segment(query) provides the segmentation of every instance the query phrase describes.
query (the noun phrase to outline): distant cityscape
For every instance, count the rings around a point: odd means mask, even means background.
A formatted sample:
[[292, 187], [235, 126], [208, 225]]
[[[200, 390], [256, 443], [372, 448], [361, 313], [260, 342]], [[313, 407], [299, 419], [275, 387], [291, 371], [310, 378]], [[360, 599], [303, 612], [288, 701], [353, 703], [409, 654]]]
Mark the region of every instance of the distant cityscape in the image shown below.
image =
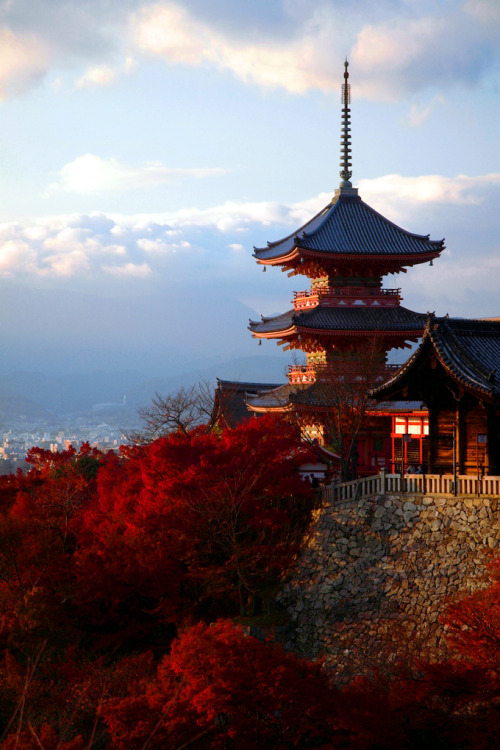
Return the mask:
[[155, 393], [174, 393], [182, 387], [190, 387], [199, 381], [215, 383], [217, 377], [232, 380], [242, 379], [243, 374], [252, 381], [279, 382], [284, 378], [284, 362], [282, 357], [258, 354], [258, 356], [238, 358], [205, 366], [201, 369], [171, 371], [162, 376], [146, 376], [142, 371], [126, 370], [77, 372], [70, 374], [50, 375], [24, 371], [0, 373], [0, 474], [10, 473], [26, 466], [25, 455], [31, 447], [41, 447], [48, 450], [60, 451], [72, 445], [77, 449], [84, 441], [103, 450], [118, 450], [119, 446], [127, 443], [127, 435], [142, 427], [138, 411], [150, 405]]
[[104, 451], [111, 450], [117, 451], [119, 446], [128, 442], [126, 432], [138, 426], [137, 414], [135, 418], [129, 412], [121, 414], [115, 410], [97, 409], [94, 413], [83, 414], [79, 416], [69, 415], [51, 419], [21, 415], [11, 418], [8, 427], [0, 422], [0, 475], [8, 474], [27, 467], [26, 454], [33, 447], [40, 447], [53, 452], [59, 452], [66, 449], [71, 445], [78, 449], [82, 443], [86, 442]]

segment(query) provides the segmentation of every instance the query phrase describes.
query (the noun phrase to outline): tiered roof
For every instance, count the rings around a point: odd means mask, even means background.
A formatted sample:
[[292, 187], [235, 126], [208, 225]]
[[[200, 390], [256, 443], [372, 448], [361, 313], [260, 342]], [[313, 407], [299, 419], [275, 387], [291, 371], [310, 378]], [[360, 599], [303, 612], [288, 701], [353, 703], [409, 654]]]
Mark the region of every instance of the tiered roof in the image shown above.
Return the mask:
[[309, 259], [316, 259], [339, 266], [358, 261], [376, 263], [378, 272], [382, 275], [399, 271], [405, 265], [410, 266], [432, 260], [444, 250], [444, 240], [434, 241], [429, 239], [429, 235], [419, 235], [407, 231], [390, 221], [361, 200], [356, 189], [351, 185], [350, 94], [348, 63], [346, 59], [342, 92], [341, 169], [340, 174], [342, 181], [331, 202], [300, 229], [281, 240], [271, 243], [265, 248], [254, 248], [254, 255], [261, 264], [281, 265], [287, 268], [293, 268], [296, 273], [309, 273], [310, 267], [300, 268], [300, 264]]
[[257, 336], [264, 338], [275, 338], [277, 334], [284, 338], [303, 332], [320, 332], [324, 335], [334, 335], [338, 336], [374, 333], [389, 335], [393, 332], [400, 338], [405, 334], [410, 338], [420, 337], [425, 325], [426, 315], [412, 311], [401, 306], [385, 307], [362, 306], [356, 307], [324, 307], [319, 305], [301, 313], [291, 310], [284, 314], [272, 317], [262, 317], [262, 322], [250, 321], [249, 329]]
[[383, 399], [395, 396], [405, 388], [411, 398], [414, 390], [416, 394], [420, 380], [417, 374], [426, 364], [432, 354], [450, 377], [466, 389], [474, 393], [479, 397], [491, 402], [500, 398], [500, 320], [477, 320], [443, 317], [439, 318], [429, 312], [421, 345], [403, 367], [385, 384], [374, 391], [374, 397]]
[[[294, 309], [278, 316], [262, 317], [262, 321], [250, 321], [249, 329], [257, 338], [281, 338], [299, 349], [299, 337], [301, 333], [324, 336], [370, 335], [375, 332], [384, 337], [398, 338], [404, 347], [405, 338], [416, 342], [424, 330], [425, 316], [399, 306], [399, 295], [388, 296], [383, 305], [373, 297], [373, 288], [380, 288], [382, 276], [400, 271], [406, 266], [429, 262], [438, 257], [444, 248], [444, 240], [430, 240], [429, 236], [412, 233], [391, 222], [364, 202], [350, 182], [350, 91], [346, 61], [345, 65], [343, 93], [341, 160], [341, 182], [331, 203], [298, 230], [281, 240], [269, 243], [266, 248], [254, 248], [254, 256], [262, 265], [276, 265], [317, 279], [328, 277], [326, 293], [308, 296], [307, 310]], [[359, 299], [347, 300], [344, 295], [335, 294], [334, 284], [350, 284], [343, 289], [359, 290]]]
[[232, 428], [249, 417], [249, 413], [246, 404], [247, 401], [258, 394], [265, 394], [278, 388], [280, 384], [272, 383], [259, 383], [244, 381], [228, 381], [217, 378], [217, 387], [215, 393], [214, 403], [210, 423], [211, 428], [221, 423], [226, 427]]
[[420, 235], [408, 232], [387, 219], [364, 202], [357, 194], [357, 189], [340, 187], [330, 204], [297, 231], [277, 242], [268, 243], [267, 248], [254, 248], [254, 255], [261, 264], [293, 266], [304, 257], [316, 257], [333, 261], [378, 261], [381, 265], [381, 274], [384, 275], [405, 265], [410, 266], [436, 259], [444, 248], [444, 240], [430, 240], [428, 235]]
[[[431, 240], [429, 236], [409, 232], [387, 219], [363, 201], [351, 183], [349, 86], [346, 60], [344, 74], [341, 147], [341, 182], [331, 202], [295, 232], [262, 248], [254, 248], [254, 256], [260, 264], [280, 266], [292, 275], [299, 273], [317, 280], [309, 293], [302, 293], [294, 308], [282, 314], [251, 321], [249, 327], [255, 337], [277, 339], [279, 343], [309, 352], [336, 348], [353, 352], [364, 347], [367, 341], [376, 336], [383, 349], [408, 346], [408, 341], [418, 341], [423, 331], [427, 316], [400, 306], [399, 290], [381, 290], [381, 276], [402, 271], [404, 267], [432, 261], [444, 250], [444, 240]], [[249, 408], [257, 411], [295, 405], [324, 405], [323, 389], [316, 383], [292, 381], [275, 391], [257, 395], [247, 401]], [[356, 343], [348, 337], [359, 337]]]

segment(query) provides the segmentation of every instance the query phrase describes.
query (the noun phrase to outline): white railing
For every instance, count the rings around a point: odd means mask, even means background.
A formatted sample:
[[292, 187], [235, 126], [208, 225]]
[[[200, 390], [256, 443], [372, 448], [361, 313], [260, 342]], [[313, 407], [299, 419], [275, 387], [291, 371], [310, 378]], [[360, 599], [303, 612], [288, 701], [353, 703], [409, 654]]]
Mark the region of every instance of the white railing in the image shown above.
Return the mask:
[[415, 474], [404, 475], [398, 474], [389, 474], [382, 470], [380, 474], [356, 480], [339, 483], [323, 489], [323, 503], [344, 500], [348, 500], [366, 496], [397, 493], [435, 495], [475, 495], [500, 496], [500, 476], [458, 475], [455, 479], [453, 475]]

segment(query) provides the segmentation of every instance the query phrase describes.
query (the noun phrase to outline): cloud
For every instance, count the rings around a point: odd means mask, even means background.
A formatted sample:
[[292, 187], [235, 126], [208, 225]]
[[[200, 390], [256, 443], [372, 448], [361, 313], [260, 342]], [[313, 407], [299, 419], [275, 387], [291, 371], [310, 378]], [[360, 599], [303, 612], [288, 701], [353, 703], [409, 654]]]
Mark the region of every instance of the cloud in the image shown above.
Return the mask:
[[366, 24], [358, 30], [356, 41], [350, 54], [350, 59], [360, 79], [356, 89], [359, 96], [389, 101], [420, 91], [438, 89], [442, 91], [457, 84], [469, 88], [476, 85], [489, 75], [496, 75], [500, 53], [500, 38], [497, 27], [488, 22], [485, 14], [471, 14], [466, 5], [455, 3], [444, 5], [435, 2], [431, 11], [418, 17], [407, 13]]
[[28, 242], [17, 239], [8, 239], [0, 244], [0, 276], [7, 278], [17, 276], [20, 270], [29, 273], [34, 273], [37, 269], [37, 254], [35, 249]]
[[[269, 201], [255, 202], [245, 202], [227, 201], [223, 204], [205, 209], [199, 209], [195, 207], [181, 209], [174, 212], [160, 215], [140, 215], [132, 218], [135, 225], [145, 224], [153, 220], [160, 222], [167, 221], [171, 228], [178, 231], [185, 231], [191, 229], [213, 228], [222, 233], [245, 233], [256, 224], [265, 227], [291, 225], [300, 226], [330, 200], [333, 195], [321, 192], [318, 196], [288, 205], [282, 203]], [[128, 222], [131, 218], [123, 216], [119, 219]]]
[[45, 195], [49, 196], [55, 192], [60, 191], [79, 193], [95, 193], [105, 191], [127, 190], [154, 186], [169, 182], [190, 178], [198, 179], [225, 174], [228, 171], [220, 168], [171, 168], [156, 162], [137, 167], [124, 164], [112, 157], [105, 159], [89, 153], [79, 157], [61, 168], [58, 174], [58, 179], [49, 186]]
[[[15, 2], [2, 2], [1, 12], [0, 45], [2, 52], [0, 63], [0, 96], [4, 98], [20, 94], [41, 83], [48, 73], [53, 73], [55, 90], [60, 89], [63, 83], [60, 71], [89, 66], [86, 83], [101, 81], [110, 76], [110, 65], [116, 67], [116, 59], [127, 57], [124, 29], [130, 13], [139, 7], [143, 0], [123, 0], [119, 3], [110, 4], [105, 0], [15, 0]], [[85, 75], [79, 79], [85, 84]], [[128, 67], [126, 62], [120, 69]]]
[[500, 23], [500, 6], [496, 0], [465, 0], [463, 7], [464, 12], [481, 23], [490, 25], [498, 30]]
[[231, 72], [242, 81], [266, 88], [283, 88], [298, 95], [314, 88], [327, 92], [338, 89], [341, 76], [341, 57], [335, 50], [347, 52], [356, 74], [356, 96], [361, 98], [391, 100], [423, 90], [459, 84], [469, 86], [495, 70], [500, 54], [500, 45], [494, 0], [470, 0], [464, 4], [421, 3], [419, 10], [409, 3], [359, 3], [344, 6], [341, 11], [334, 2], [324, 2], [311, 10], [311, 6], [292, 2], [284, 5], [284, 12], [295, 16], [295, 31], [285, 36], [271, 35], [264, 29], [257, 34], [252, 26], [247, 33], [230, 31], [215, 22], [195, 16], [180, 3], [166, 1], [142, 7], [133, 18], [131, 36], [142, 53], [162, 57], [169, 65], [202, 66]]
[[308, 21], [303, 35], [291, 41], [280, 41], [269, 38], [255, 40], [232, 36], [212, 24], [198, 20], [178, 3], [165, 2], [143, 8], [135, 17], [133, 34], [138, 48], [146, 53], [163, 57], [168, 63], [194, 66], [209, 65], [221, 70], [228, 70], [244, 81], [271, 88], [282, 87], [293, 93], [302, 93], [311, 88], [320, 88], [329, 90], [336, 85], [337, 77], [333, 78], [323, 66], [327, 59], [324, 55], [331, 23], [330, 16], [326, 27], [320, 23], [319, 14], [313, 14]]
[[447, 3], [431, 0], [417, 4], [401, 0], [361, 0], [353, 4], [324, 0], [320, 3], [287, 0], [257, 11], [242, 4], [231, 4], [222, 14], [217, 3], [203, 5], [189, 0], [150, 2], [146, 0], [121, 0], [120, 4], [99, 0], [53, 2], [48, 0], [17, 0], [3, 5], [1, 34], [2, 58], [0, 62], [0, 95], [6, 97], [21, 93], [40, 82], [51, 71], [55, 86], [62, 86], [61, 72], [70, 69], [79, 89], [109, 86], [139, 63], [141, 57], [160, 58], [170, 65], [201, 67], [231, 73], [246, 84], [300, 94], [313, 90], [338, 92], [344, 54], [348, 54], [355, 77], [356, 98], [393, 100], [425, 91], [442, 90], [457, 85], [471, 87], [497, 74], [500, 55], [499, 10], [498, 0], [469, 0]]
[[102, 66], [98, 67], [93, 67], [86, 71], [87, 72], [76, 81], [76, 88], [93, 88], [109, 86], [115, 82], [117, 75], [116, 70], [108, 66]]
[[118, 67], [112, 67], [108, 65], [103, 65], [89, 68], [81, 77], [76, 80], [75, 87], [78, 89], [93, 89], [110, 86], [115, 83], [118, 77], [123, 74], [131, 74], [136, 70], [138, 62], [131, 57], [127, 57], [124, 63]]
[[429, 118], [436, 105], [443, 103], [443, 96], [435, 96], [431, 102], [425, 105], [413, 104], [411, 105], [408, 116], [408, 125], [413, 128], [421, 127]]
[[6, 97], [22, 93], [40, 80], [48, 70], [50, 56], [48, 48], [42, 39], [33, 34], [16, 35], [11, 29], [3, 25], [0, 29], [0, 48], [2, 52], [0, 59], [0, 99], [5, 99]]
[[500, 187], [500, 173], [492, 173], [486, 175], [476, 176], [459, 175], [453, 178], [436, 175], [429, 175], [414, 177], [405, 177], [395, 174], [369, 180], [361, 180], [359, 184], [359, 191], [365, 201], [377, 210], [396, 220], [401, 220], [413, 213], [421, 205], [451, 205], [455, 206], [478, 205], [487, 199], [492, 190]]
[[187, 237], [188, 229], [184, 231], [173, 229], [164, 217], [112, 217], [97, 213], [46, 217], [26, 226], [16, 223], [7, 223], [0, 225], [0, 278], [30, 278], [75, 279], [94, 283], [104, 273], [111, 277], [144, 280], [155, 274], [171, 273], [173, 258], [177, 269], [185, 265], [185, 275], [192, 275], [192, 256], [195, 251], [200, 258], [205, 253], [203, 248], [193, 246]]
[[[191, 243], [186, 241], [174, 242], [169, 242], [162, 238], [158, 238], [153, 240], [149, 239], [137, 239], [137, 246], [147, 254], [164, 254], [175, 253], [178, 251], [184, 251], [191, 249]], [[163, 232], [163, 234], [168, 236], [169, 233], [167, 229], [167, 232]]]
[[[267, 240], [276, 240], [297, 229], [332, 199], [330, 194], [323, 193], [315, 197], [288, 205], [276, 202], [244, 203], [230, 202], [204, 210], [193, 208], [159, 214], [124, 215], [95, 213], [49, 216], [25, 225], [13, 222], [0, 225], [0, 276], [12, 279], [57, 279], [82, 285], [110, 284], [127, 280], [144, 286], [155, 279], [191, 289], [194, 283], [228, 285], [226, 290], [239, 284], [241, 298], [251, 295], [248, 272], [252, 267], [252, 245], [263, 246]], [[500, 195], [500, 173], [476, 176], [461, 175], [451, 178], [435, 175], [407, 178], [393, 174], [360, 183], [360, 195], [370, 205], [406, 228], [425, 233], [432, 226], [437, 227], [436, 240], [446, 234], [449, 250], [440, 263], [449, 265], [449, 278], [464, 271], [457, 282], [457, 290], [469, 282], [488, 290], [498, 288], [499, 220], [496, 209]], [[418, 301], [428, 295], [430, 287], [417, 288], [408, 282]], [[414, 268], [407, 278], [419, 279]], [[440, 282], [446, 288], [446, 273]], [[475, 254], [471, 261], [471, 246]]]
[[141, 278], [146, 278], [152, 274], [152, 270], [147, 263], [135, 264], [130, 262], [122, 266], [103, 266], [102, 270], [107, 273], [117, 276], [122, 276]]
[[55, 253], [51, 255], [46, 255], [43, 261], [43, 266], [39, 270], [39, 276], [71, 277], [83, 271], [87, 271], [90, 265], [88, 257], [84, 249], [75, 249], [68, 251]]
[[458, 253], [445, 251], [439, 260], [435, 262], [432, 270], [425, 266], [419, 266], [411, 269], [404, 281], [404, 303], [422, 310], [436, 311], [440, 315], [448, 314], [458, 317], [489, 317], [500, 314], [500, 307], [498, 303], [498, 286], [500, 278], [500, 243], [497, 243], [494, 253], [488, 256], [485, 252], [472, 257], [457, 257]]

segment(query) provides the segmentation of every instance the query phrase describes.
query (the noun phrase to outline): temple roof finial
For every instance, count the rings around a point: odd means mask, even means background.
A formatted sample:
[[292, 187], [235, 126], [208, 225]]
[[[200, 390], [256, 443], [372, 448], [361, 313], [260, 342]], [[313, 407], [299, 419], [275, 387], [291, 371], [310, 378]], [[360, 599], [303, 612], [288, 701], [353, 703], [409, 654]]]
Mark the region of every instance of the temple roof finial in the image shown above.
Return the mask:
[[341, 160], [340, 164], [341, 168], [340, 175], [341, 179], [340, 188], [352, 188], [350, 180], [352, 173], [350, 169], [351, 165], [350, 156], [351, 152], [350, 133], [350, 110], [349, 106], [350, 100], [350, 85], [348, 82], [349, 77], [348, 68], [349, 64], [346, 57], [344, 65], [344, 83], [342, 86], [342, 102], [343, 106], [342, 113], [341, 146]]

